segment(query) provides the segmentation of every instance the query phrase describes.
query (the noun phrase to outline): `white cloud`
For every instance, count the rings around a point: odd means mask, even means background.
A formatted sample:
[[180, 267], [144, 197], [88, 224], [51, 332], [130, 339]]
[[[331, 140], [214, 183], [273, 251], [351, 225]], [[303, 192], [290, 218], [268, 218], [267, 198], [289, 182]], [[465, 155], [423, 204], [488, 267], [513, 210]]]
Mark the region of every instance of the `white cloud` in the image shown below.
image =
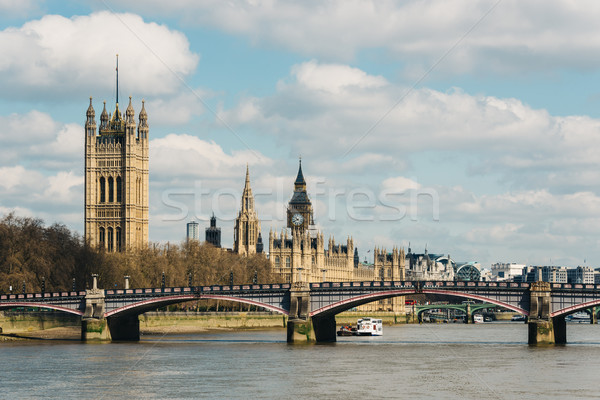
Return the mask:
[[[468, 173], [475, 175], [496, 175], [516, 186], [557, 190], [597, 190], [594, 183], [599, 175], [600, 161], [596, 154], [600, 144], [600, 121], [586, 116], [552, 116], [544, 109], [534, 109], [518, 100], [469, 94], [457, 89], [441, 92], [426, 88], [409, 91], [405, 88], [389, 84], [381, 85], [368, 85], [379, 78], [353, 71], [347, 75], [347, 67], [335, 64], [318, 64], [311, 61], [293, 67], [289, 78], [278, 85], [275, 94], [262, 98], [253, 97], [243, 99], [232, 109], [219, 111], [219, 116], [233, 127], [251, 127], [264, 134], [270, 134], [277, 143], [289, 144], [303, 154], [341, 165], [350, 158], [364, 159], [364, 154], [375, 154], [395, 160], [387, 168], [402, 168], [413, 158], [424, 152], [436, 152], [440, 154], [452, 154], [469, 165]], [[338, 77], [332, 86], [322, 85], [322, 75]], [[298, 74], [304, 70], [310, 70], [311, 74]]]
[[597, 24], [600, 14], [600, 4], [595, 0], [579, 1], [575, 3], [558, 0], [540, 0], [525, 2], [517, 0], [504, 0], [498, 3], [484, 0], [466, 1], [458, 0], [436, 1], [342, 1], [316, 2], [235, 0], [226, 2], [216, 0], [199, 2], [191, 0], [165, 2], [157, 0], [126, 0], [121, 2], [147, 15], [173, 15], [180, 17], [189, 24], [211, 26], [229, 33], [243, 36], [256, 45], [286, 49], [308, 56], [328, 60], [351, 60], [363, 49], [382, 49], [397, 59], [411, 61], [408, 68], [413, 75], [420, 75], [452, 48], [456, 46], [435, 69], [458, 73], [476, 70], [483, 72], [529, 72], [573, 67], [588, 70], [600, 67], [600, 56], [597, 51], [600, 41], [600, 31]]
[[47, 15], [40, 19], [28, 22], [21, 27], [8, 28], [0, 32], [0, 48], [4, 49], [0, 63], [0, 85], [4, 88], [2, 93], [12, 98], [34, 96], [37, 100], [41, 96], [64, 97], [84, 90], [86, 94], [105, 93], [114, 81], [115, 54], [120, 53], [119, 73], [121, 80], [120, 91], [137, 95], [174, 93], [181, 85], [178, 76], [186, 76], [194, 70], [198, 61], [198, 56], [190, 51], [188, 39], [181, 33], [155, 23], [147, 23], [139, 16], [132, 14], [115, 14], [107, 12], [99, 12], [86, 16], [76, 16], [69, 18], [57, 15]]
[[208, 142], [187, 134], [170, 134], [162, 138], [151, 140], [150, 147], [151, 171], [161, 177], [176, 176], [186, 176], [210, 179], [229, 177], [238, 177], [245, 172], [245, 167], [247, 163], [251, 165], [269, 165], [272, 161], [258, 152], [250, 149], [234, 151], [228, 154], [214, 141]]
[[18, 17], [26, 16], [33, 12], [38, 10], [39, 3], [34, 0], [0, 0], [0, 14], [5, 17], [9, 16]]

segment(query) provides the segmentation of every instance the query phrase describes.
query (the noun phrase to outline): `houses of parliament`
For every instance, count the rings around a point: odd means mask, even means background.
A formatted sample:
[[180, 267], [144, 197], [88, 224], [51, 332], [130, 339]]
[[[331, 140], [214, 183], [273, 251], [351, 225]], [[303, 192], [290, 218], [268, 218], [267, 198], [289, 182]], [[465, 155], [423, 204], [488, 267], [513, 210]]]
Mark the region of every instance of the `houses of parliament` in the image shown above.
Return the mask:
[[[148, 245], [148, 223], [149, 179], [148, 168], [149, 132], [148, 117], [143, 100], [136, 125], [134, 108], [130, 99], [124, 115], [119, 111], [118, 96], [115, 110], [109, 114], [104, 103], [98, 130], [91, 98], [86, 114], [85, 135], [85, 239], [91, 246], [113, 252], [143, 248]], [[326, 241], [324, 233], [315, 228], [313, 211], [300, 161], [297, 175], [293, 185], [293, 193], [287, 207], [287, 227], [280, 232], [270, 230], [268, 238], [268, 258], [273, 274], [284, 282], [294, 282], [403, 280], [405, 276], [405, 255], [403, 249], [393, 248], [391, 252], [378, 248], [374, 248], [374, 264], [368, 265], [359, 262], [357, 249], [351, 236], [340, 244], [331, 236]], [[240, 209], [235, 221], [233, 252], [246, 256], [263, 252], [264, 245], [259, 217], [255, 209], [248, 166], [247, 168]], [[400, 312], [404, 311], [404, 298], [398, 297], [360, 306], [362, 311], [381, 310]]]

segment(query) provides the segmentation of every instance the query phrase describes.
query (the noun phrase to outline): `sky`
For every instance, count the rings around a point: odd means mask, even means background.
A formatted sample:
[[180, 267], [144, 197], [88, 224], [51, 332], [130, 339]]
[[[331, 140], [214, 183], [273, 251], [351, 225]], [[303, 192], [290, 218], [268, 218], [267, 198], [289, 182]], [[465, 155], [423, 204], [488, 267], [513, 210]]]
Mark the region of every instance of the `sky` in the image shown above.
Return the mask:
[[98, 119], [105, 100], [108, 111], [114, 111], [116, 96], [115, 61], [119, 53], [119, 96], [123, 111], [130, 95], [137, 116], [144, 99], [150, 127], [150, 241], [163, 243], [183, 241], [187, 222], [194, 220], [206, 227], [213, 211], [221, 228], [223, 246], [232, 247], [234, 219], [239, 209], [247, 164], [264, 238], [286, 226], [285, 213], [301, 157], [317, 229], [343, 243], [351, 236], [362, 258], [372, 259], [373, 247], [449, 254], [456, 261], [476, 261], [487, 267], [496, 262], [600, 267], [600, 24], [600, 1], [485, 0], [396, 1], [156, 0], [119, 0], [69, 1], [0, 0], [0, 213], [40, 218], [47, 224], [60, 223], [83, 235], [84, 123], [90, 96]]

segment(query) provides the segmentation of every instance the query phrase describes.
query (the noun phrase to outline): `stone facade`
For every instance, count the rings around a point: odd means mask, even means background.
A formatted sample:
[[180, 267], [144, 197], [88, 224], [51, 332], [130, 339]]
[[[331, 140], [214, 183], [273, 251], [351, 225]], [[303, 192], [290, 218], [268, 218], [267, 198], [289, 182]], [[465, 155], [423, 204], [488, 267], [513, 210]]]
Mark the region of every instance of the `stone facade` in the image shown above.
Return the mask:
[[102, 248], [109, 252], [146, 247], [148, 242], [148, 196], [149, 167], [148, 136], [149, 132], [148, 119], [143, 100], [137, 127], [134, 118], [134, 110], [130, 99], [124, 117], [119, 110], [118, 99], [112, 116], [107, 113], [105, 101], [98, 132], [96, 132], [95, 112], [90, 97], [90, 104], [86, 114], [85, 137], [85, 239], [91, 246]]
[[413, 281], [431, 280], [444, 281], [453, 281], [455, 276], [454, 267], [454, 263], [449, 256], [429, 254], [426, 248], [423, 254], [412, 253], [410, 246], [406, 255], [406, 279]]

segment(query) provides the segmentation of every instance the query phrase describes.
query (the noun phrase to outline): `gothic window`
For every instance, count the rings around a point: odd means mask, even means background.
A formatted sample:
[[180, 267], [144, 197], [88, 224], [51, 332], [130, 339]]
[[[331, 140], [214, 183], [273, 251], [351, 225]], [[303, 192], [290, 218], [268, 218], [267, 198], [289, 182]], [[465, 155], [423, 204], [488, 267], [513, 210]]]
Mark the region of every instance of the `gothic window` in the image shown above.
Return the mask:
[[109, 252], [112, 252], [113, 250], [113, 230], [112, 228], [108, 228], [107, 243], [107, 247]]
[[103, 248], [105, 247], [105, 230], [104, 228], [100, 228], [99, 231], [99, 240], [98, 238], [99, 245], [102, 249]]
[[286, 268], [290, 268], [291, 266], [291, 261], [289, 256], [286, 256]]
[[102, 203], [106, 201], [105, 192], [105, 178], [103, 177], [101, 177], [99, 181], [100, 191], [100, 202]]
[[108, 180], [108, 202], [113, 202], [114, 200], [114, 181], [112, 177], [109, 177]]
[[121, 229], [122, 228], [118, 227], [116, 229], [116, 251], [121, 251], [121, 239], [122, 241], [121, 234]]
[[122, 202], [122, 180], [120, 176], [116, 179], [116, 201], [118, 202]]
[[281, 257], [277, 256], [275, 258], [275, 265], [278, 269], [280, 266], [280, 258]]

